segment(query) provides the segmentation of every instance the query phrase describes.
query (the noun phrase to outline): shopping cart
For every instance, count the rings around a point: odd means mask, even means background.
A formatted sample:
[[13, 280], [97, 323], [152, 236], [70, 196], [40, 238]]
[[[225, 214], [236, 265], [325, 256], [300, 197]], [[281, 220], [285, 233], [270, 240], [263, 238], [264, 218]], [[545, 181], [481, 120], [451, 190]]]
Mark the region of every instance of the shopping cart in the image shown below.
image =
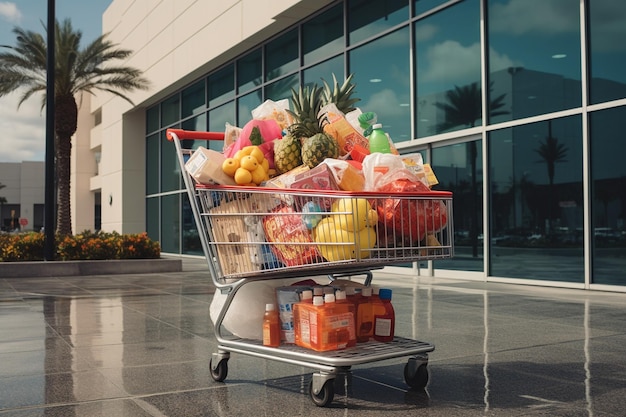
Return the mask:
[[[261, 340], [237, 336], [224, 327], [224, 319], [239, 290], [252, 282], [275, 279], [323, 277], [331, 283], [339, 278], [360, 281], [368, 287], [372, 282], [373, 271], [391, 265], [406, 265], [416, 261], [450, 258], [453, 253], [452, 196], [450, 192], [398, 192], [392, 193], [354, 192], [197, 184], [184, 167], [193, 152], [187, 140], [220, 140], [225, 136], [221, 133], [188, 131], [168, 128], [167, 138], [174, 142], [181, 171], [212, 279], [217, 289], [226, 298], [214, 322], [218, 348], [210, 360], [211, 377], [219, 383], [227, 378], [229, 355], [234, 352], [315, 369], [309, 387], [309, 395], [316, 406], [326, 406], [333, 401], [335, 377], [349, 375], [351, 366], [401, 357], [410, 357], [404, 368], [404, 380], [411, 388], [424, 389], [428, 381], [428, 353], [435, 349], [433, 344], [395, 336], [393, 341], [384, 343], [371, 340], [343, 350], [319, 352], [284, 343], [278, 348], [264, 346]], [[356, 230], [374, 210], [377, 220], [374, 230], [348, 233], [343, 230], [346, 222]], [[317, 227], [325, 217], [334, 219], [335, 223], [326, 229], [322, 238]], [[365, 212], [359, 201], [367, 200]]]

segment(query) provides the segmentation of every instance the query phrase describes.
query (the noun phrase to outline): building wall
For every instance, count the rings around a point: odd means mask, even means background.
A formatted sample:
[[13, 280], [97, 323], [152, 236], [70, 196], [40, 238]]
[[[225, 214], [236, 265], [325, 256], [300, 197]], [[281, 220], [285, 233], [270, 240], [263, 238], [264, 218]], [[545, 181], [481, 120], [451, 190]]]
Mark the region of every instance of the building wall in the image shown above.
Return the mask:
[[[3, 205], [0, 215], [0, 223], [4, 226], [5, 220], [11, 219], [11, 210], [15, 210], [14, 217], [14, 227], [26, 231], [42, 225], [36, 225], [35, 210], [35, 205], [44, 205], [44, 162], [38, 161], [25, 161], [21, 163], [0, 163], [0, 183], [6, 186], [0, 190], [0, 196], [6, 198], [7, 203]], [[19, 218], [26, 219], [28, 225], [22, 226], [19, 225]]]
[[[87, 137], [87, 128], [77, 132], [75, 169], [74, 224], [75, 231], [90, 224], [88, 204], [92, 204], [94, 192], [102, 192], [102, 230], [125, 233], [145, 231], [145, 168], [143, 115], [146, 107], [204, 74], [306, 16], [330, 3], [328, 0], [229, 0], [165, 0], [157, 3], [135, 0], [114, 0], [103, 16], [103, 33], [109, 33], [112, 41], [135, 52], [126, 64], [141, 69], [151, 84], [150, 90], [132, 92], [129, 96], [135, 106], [113, 95], [98, 93], [88, 106], [81, 107], [81, 113], [92, 115], [101, 110], [102, 122], [99, 128], [100, 141], [97, 145]], [[95, 175], [95, 153], [101, 151], [101, 159], [98, 175]], [[89, 148], [93, 156], [82, 154]]]

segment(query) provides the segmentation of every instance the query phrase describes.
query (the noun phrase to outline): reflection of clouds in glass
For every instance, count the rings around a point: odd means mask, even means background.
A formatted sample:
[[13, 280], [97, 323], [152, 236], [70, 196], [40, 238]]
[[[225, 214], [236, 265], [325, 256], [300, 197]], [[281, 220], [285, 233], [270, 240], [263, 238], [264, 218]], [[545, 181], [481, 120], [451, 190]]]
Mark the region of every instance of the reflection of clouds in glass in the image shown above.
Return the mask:
[[578, 0], [562, 0], [540, 1], [518, 0], [510, 0], [505, 3], [495, 3], [489, 10], [489, 18], [491, 30], [495, 32], [502, 32], [512, 35], [518, 35], [530, 33], [543, 34], [553, 34], [579, 32], [579, 13]]
[[431, 47], [427, 53], [424, 67], [420, 65], [419, 79], [423, 82], [443, 81], [450, 80], [468, 80], [476, 81], [476, 69], [480, 67], [480, 44], [475, 44], [465, 47], [456, 41], [448, 40]]
[[435, 25], [420, 22], [415, 28], [415, 38], [417, 42], [428, 41], [433, 38], [438, 31], [438, 27]]
[[399, 107], [401, 102], [394, 91], [390, 89], [385, 89], [371, 95], [367, 103], [359, 107], [366, 110], [362, 111], [374, 111], [377, 115], [381, 123], [384, 123], [384, 120], [392, 117], [397, 116]]
[[523, 67], [524, 65], [519, 61], [514, 61], [506, 54], [502, 55], [494, 49], [490, 48], [489, 61], [490, 72], [494, 72], [510, 68], [511, 67]]

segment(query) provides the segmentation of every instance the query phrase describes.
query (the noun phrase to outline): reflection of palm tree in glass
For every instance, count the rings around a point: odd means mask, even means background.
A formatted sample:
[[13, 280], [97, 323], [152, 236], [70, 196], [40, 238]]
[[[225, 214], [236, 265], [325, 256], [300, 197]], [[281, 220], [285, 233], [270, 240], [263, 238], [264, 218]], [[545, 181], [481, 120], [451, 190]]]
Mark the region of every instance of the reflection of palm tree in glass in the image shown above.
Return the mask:
[[[436, 132], [440, 133], [456, 127], [474, 127], [477, 121], [482, 119], [482, 92], [477, 82], [461, 87], [455, 86], [453, 90], [447, 91], [446, 95], [447, 103], [438, 102], [433, 105], [444, 111], [445, 117], [444, 122], [440, 123], [435, 126]], [[478, 257], [478, 195], [476, 175], [477, 154], [476, 141], [471, 141], [467, 143], [469, 158], [471, 169], [471, 189], [472, 197], [471, 210], [473, 214], [473, 219], [470, 229], [470, 238], [472, 245], [472, 251], [473, 257]], [[505, 93], [489, 102], [489, 116], [493, 117], [509, 113], [501, 109], [504, 105]]]
[[553, 215], [554, 187], [555, 165], [560, 162], [566, 162], [567, 147], [563, 144], [559, 143], [558, 139], [552, 136], [552, 132], [551, 121], [548, 121], [548, 135], [535, 151], [543, 159], [537, 162], [544, 162], [546, 163], [549, 182], [549, 202], [548, 219], [551, 223]]

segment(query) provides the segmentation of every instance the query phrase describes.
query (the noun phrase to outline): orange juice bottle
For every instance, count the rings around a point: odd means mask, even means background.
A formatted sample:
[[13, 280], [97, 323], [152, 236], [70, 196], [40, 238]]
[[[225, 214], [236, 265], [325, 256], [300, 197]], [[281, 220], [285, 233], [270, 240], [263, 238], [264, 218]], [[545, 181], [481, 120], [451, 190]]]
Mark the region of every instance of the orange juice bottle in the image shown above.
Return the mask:
[[302, 294], [302, 300], [294, 305], [294, 340], [296, 345], [307, 348], [312, 348], [311, 343], [311, 314], [315, 313], [316, 311], [313, 306], [313, 302], [312, 291], [306, 289]]
[[267, 346], [276, 347], [280, 346], [280, 340], [281, 336], [280, 331], [280, 323], [278, 311], [276, 309], [274, 304], [268, 303], [266, 306], [265, 312], [263, 320], [263, 345]]
[[349, 334], [347, 347], [351, 347], [356, 345], [356, 329], [355, 306], [352, 302], [347, 300], [346, 291], [338, 290], [335, 294], [335, 298], [338, 311], [342, 314], [346, 314], [344, 316], [348, 323], [348, 332]]
[[390, 342], [394, 340], [395, 324], [395, 312], [392, 304], [391, 303], [392, 289], [381, 289], [379, 293], [380, 303], [382, 306], [382, 311], [379, 310], [379, 306], [374, 308], [374, 339], [381, 342]]
[[373, 329], [374, 325], [371, 299], [372, 287], [364, 287], [361, 292], [361, 296], [358, 300], [356, 329], [357, 335], [357, 342], [367, 342], [373, 335]]

